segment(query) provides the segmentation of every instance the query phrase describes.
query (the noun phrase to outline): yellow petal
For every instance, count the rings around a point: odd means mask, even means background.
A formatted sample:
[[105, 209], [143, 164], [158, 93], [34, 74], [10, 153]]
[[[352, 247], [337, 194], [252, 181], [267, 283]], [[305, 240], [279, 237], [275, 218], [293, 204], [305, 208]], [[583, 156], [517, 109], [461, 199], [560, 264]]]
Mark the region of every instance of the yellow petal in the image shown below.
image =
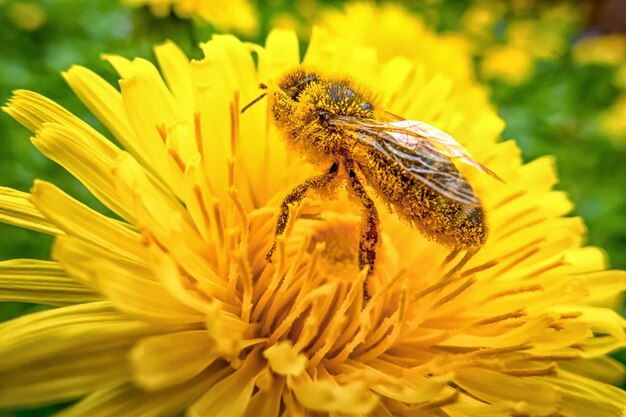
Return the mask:
[[384, 384], [373, 386], [372, 390], [381, 395], [395, 400], [410, 404], [416, 404], [424, 402], [431, 401], [447, 386], [451, 379], [452, 375], [438, 376], [430, 378], [413, 378], [409, 381], [405, 379], [398, 379], [397, 384]]
[[[617, 312], [603, 308], [597, 308], [578, 305], [576, 310], [583, 314], [584, 320], [590, 327], [593, 331], [595, 336], [585, 342], [585, 349], [582, 354], [586, 357], [593, 357], [609, 353], [621, 348], [626, 347], [626, 333], [624, 329], [626, 325], [625, 320]], [[563, 308], [567, 309], [567, 306]]]
[[125, 77], [120, 82], [121, 92], [126, 113], [138, 141], [138, 149], [153, 171], [157, 173], [172, 190], [176, 190], [176, 186], [172, 182], [168, 163], [169, 157], [158, 129], [164, 126], [171, 126], [186, 119], [178, 105], [165, 85], [154, 65], [144, 59], [135, 59], [130, 66], [131, 75]]
[[49, 234], [62, 234], [63, 232], [45, 218], [45, 216], [34, 206], [30, 200], [30, 194], [9, 188], [5, 187], [0, 187], [0, 222], [36, 231], [37, 232]]
[[590, 292], [587, 299], [589, 304], [598, 307], [605, 307], [616, 310], [621, 306], [623, 293], [626, 288], [626, 272], [613, 270], [611, 271], [604, 271], [586, 275], [585, 280], [587, 281]]
[[119, 150], [101, 146], [103, 142], [111, 143], [103, 138], [97, 142], [91, 141], [79, 131], [69, 126], [54, 124], [45, 124], [33, 140], [33, 144], [45, 155], [61, 165], [84, 184], [94, 196], [119, 215], [128, 220], [132, 220], [133, 216], [127, 208], [123, 206], [113, 184], [113, 178], [111, 174], [114, 159]]
[[200, 323], [205, 319], [203, 314], [181, 303], [176, 299], [156, 280], [152, 271], [145, 266], [126, 264], [114, 258], [107, 258], [106, 250], [71, 237], [65, 237], [57, 240], [54, 250], [54, 256], [72, 276], [76, 276], [94, 287], [122, 311], [150, 322], [177, 324]]
[[183, 51], [174, 43], [167, 41], [154, 48], [156, 57], [158, 61], [163, 75], [172, 94], [185, 115], [190, 116], [193, 112], [195, 108], [195, 92], [191, 72], [189, 60]]
[[266, 390], [261, 389], [254, 394], [243, 417], [256, 417], [260, 416], [265, 417], [278, 417], [281, 407], [281, 403], [282, 391], [276, 387], [271, 387]]
[[134, 346], [131, 352], [131, 357], [134, 379], [139, 386], [147, 390], [161, 390], [184, 382], [200, 374], [214, 361], [219, 358], [220, 353], [214, 351], [214, 342], [206, 331], [187, 331], [155, 336], [142, 339]]
[[62, 74], [66, 81], [74, 92], [87, 107], [105, 126], [125, 148], [135, 156], [141, 158], [141, 154], [137, 146], [135, 134], [130, 125], [124, 109], [121, 94], [112, 86], [101, 77], [92, 71], [82, 66], [73, 66]]
[[261, 371], [261, 362], [257, 355], [251, 354], [240, 368], [214, 385], [188, 409], [188, 417], [203, 417], [209, 415], [216, 417], [239, 417], [243, 416], [250, 402], [256, 379]]
[[[208, 251], [207, 243], [203, 241], [191, 219], [182, 204], [171, 195], [165, 193], [153, 184], [140, 165], [128, 154], [122, 153], [115, 162], [114, 174], [116, 189], [126, 204], [131, 207], [137, 217], [136, 223], [142, 226], [154, 236], [159, 243], [164, 244], [170, 240], [175, 233], [184, 236], [184, 242], [186, 246], [200, 253], [204, 253]], [[162, 221], [168, 219], [167, 223]]]
[[34, 406], [59, 402], [76, 398], [89, 392], [126, 381], [131, 377], [126, 358], [131, 345], [137, 338], [161, 331], [161, 328], [130, 320], [114, 310], [108, 302], [98, 302], [38, 312], [0, 324], [0, 407]]
[[56, 414], [57, 417], [116, 417], [128, 414], [132, 409], [132, 415], [138, 417], [172, 416], [177, 415], [184, 410], [197, 398], [218, 380], [222, 378], [230, 368], [226, 365], [221, 364], [212, 367], [201, 374], [177, 386], [153, 392], [144, 390], [131, 384], [126, 384], [116, 387], [97, 391], [71, 406]]
[[142, 262], [146, 254], [145, 248], [140, 242], [140, 235], [132, 230], [129, 225], [106, 217], [84, 205], [71, 197], [52, 184], [44, 181], [37, 180], [32, 191], [31, 200], [42, 212], [42, 213], [62, 230], [69, 235], [75, 236], [106, 249], [116, 255], [137, 262]]
[[558, 392], [548, 383], [539, 379], [514, 377], [486, 369], [470, 368], [457, 371], [454, 380], [458, 385], [479, 399], [492, 403], [505, 402], [522, 402], [526, 403], [524, 408], [527, 413], [533, 415], [547, 415], [556, 411], [559, 398]]
[[0, 300], [44, 304], [59, 306], [98, 301], [102, 298], [99, 294], [81, 284], [71, 277], [55, 262], [24, 259], [13, 260], [0, 262]]
[[517, 402], [509, 401], [503, 401], [492, 403], [491, 404], [476, 400], [468, 395], [461, 394], [454, 403], [447, 405], [441, 408], [451, 417], [499, 417], [515, 415], [523, 415], [526, 409], [525, 403], [522, 401]]
[[578, 416], [595, 416], [620, 417], [624, 415], [626, 400], [626, 392], [617, 387], [606, 384], [578, 375], [565, 371], [560, 371], [558, 377], [547, 381], [558, 389], [562, 397], [560, 408], [564, 414]]
[[267, 37], [264, 48], [259, 58], [259, 66], [258, 75], [260, 79], [265, 82], [275, 79], [288, 69], [299, 64], [300, 60], [300, 56], [297, 36], [293, 31], [280, 29], [273, 29]]
[[610, 357], [601, 356], [601, 357], [592, 358], [578, 361], [564, 361], [559, 363], [559, 367], [570, 372], [590, 379], [595, 380], [619, 387], [625, 381], [626, 373], [623, 364], [619, 361]]

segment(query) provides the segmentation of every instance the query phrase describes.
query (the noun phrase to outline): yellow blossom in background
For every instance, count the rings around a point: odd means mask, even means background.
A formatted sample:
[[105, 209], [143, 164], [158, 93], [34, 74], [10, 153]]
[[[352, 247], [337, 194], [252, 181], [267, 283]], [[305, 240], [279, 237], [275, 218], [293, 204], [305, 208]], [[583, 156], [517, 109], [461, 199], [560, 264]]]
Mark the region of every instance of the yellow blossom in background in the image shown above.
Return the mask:
[[520, 84], [528, 80], [534, 71], [534, 63], [531, 57], [523, 50], [517, 47], [511, 46], [496, 46], [486, 51], [480, 66], [480, 71], [483, 76], [488, 79], [496, 78], [514, 84]]
[[477, 0], [465, 12], [461, 19], [461, 29], [473, 42], [473, 54], [482, 59], [481, 74], [488, 79], [500, 79], [512, 84], [522, 84], [534, 75], [535, 60], [553, 60], [559, 58], [566, 51], [573, 28], [577, 26], [582, 18], [581, 6], [576, 7], [566, 1], [549, 2], [519, 1], [508, 2], [502, 1], [489, 1]]
[[160, 17], [165, 17], [172, 11], [179, 17], [185, 19], [193, 19], [203, 22], [207, 22], [222, 31], [233, 30], [246, 35], [254, 35], [258, 29], [257, 12], [248, 0], [230, 0], [226, 1], [212, 0], [123, 0], [127, 5], [135, 7], [148, 5], [155, 16]]
[[275, 29], [279, 29], [288, 30], [295, 32], [300, 37], [307, 38], [310, 34], [310, 28], [306, 27], [294, 14], [285, 12], [283, 13], [278, 13], [274, 15], [270, 18], [270, 26]]
[[586, 37], [577, 42], [574, 47], [573, 56], [576, 63], [583, 64], [618, 65], [626, 63], [626, 36], [621, 34], [611, 34], [609, 35], [603, 35], [592, 37]]
[[[466, 174], [484, 205], [492, 234], [482, 250], [459, 270], [447, 249], [425, 239], [391, 213], [381, 212], [383, 236], [376, 271], [368, 278], [372, 298], [364, 304], [362, 290], [365, 272], [357, 269], [359, 210], [343, 195], [330, 202], [313, 195], [297, 206], [272, 265], [263, 259], [272, 243], [278, 206], [287, 192], [317, 171], [287, 151], [264, 100], [240, 115], [239, 108], [258, 95], [258, 82], [270, 83], [301, 60], [294, 32], [272, 31], [264, 46], [245, 44], [232, 36], [222, 34], [201, 45], [205, 58], [192, 61], [172, 42], [155, 47], [159, 70], [147, 60], [105, 56], [120, 75], [119, 91], [87, 68], [75, 66], [63, 74], [72, 89], [123, 146], [123, 150], [51, 100], [30, 91], [17, 91], [4, 110], [34, 133], [32, 144], [83, 182], [120, 220], [106, 217], [79, 203], [49, 182], [37, 181], [30, 194], [5, 188], [0, 191], [0, 221], [54, 235], [53, 261], [13, 260], [0, 263], [0, 296], [3, 300], [46, 303], [58, 307], [0, 323], [0, 408], [26, 407], [79, 399], [59, 416], [123, 415], [260, 416], [298, 415], [451, 416], [564, 415], [578, 417], [619, 415], [625, 413], [626, 393], [610, 384], [621, 382], [623, 367], [606, 355], [625, 346], [624, 321], [613, 310], [626, 281], [623, 271], [606, 271], [602, 251], [582, 246], [584, 229], [581, 219], [563, 217], [573, 207], [564, 193], [551, 190], [557, 180], [551, 158], [523, 164], [514, 141], [497, 143], [503, 125], [487, 104], [477, 109], [470, 79], [450, 78], [429, 63], [430, 55], [392, 57], [322, 27], [315, 30], [303, 61], [325, 72], [345, 72], [377, 93], [388, 110], [445, 129], [505, 180], [504, 184], [469, 169]], [[436, 37], [428, 35], [430, 49], [436, 50]]]
[[8, 16], [15, 26], [22, 30], [29, 31], [37, 30], [46, 22], [47, 16], [43, 8], [37, 3], [22, 1], [16, 1], [8, 5], [6, 11]]
[[461, 19], [460, 23], [465, 33], [478, 38], [482, 41], [486, 41], [491, 40], [494, 36], [494, 26], [498, 19], [502, 17], [506, 10], [505, 4], [501, 2], [485, 1], [476, 1], [466, 10]]
[[626, 90], [626, 61], [624, 61], [619, 67], [616, 74], [615, 79], [615, 85], [624, 90]]
[[567, 46], [567, 40], [556, 23], [549, 21], [518, 20], [510, 23], [507, 28], [507, 36], [508, 44], [519, 48], [536, 59], [552, 59], [556, 58], [562, 54]]
[[351, 2], [339, 10], [328, 8], [322, 14], [317, 24], [328, 29], [330, 33], [355, 44], [370, 46], [381, 59], [387, 60], [399, 56], [424, 58], [419, 63], [430, 72], [438, 71], [453, 79], [465, 79], [472, 76], [472, 65], [468, 42], [459, 35], [438, 35], [418, 16], [407, 11], [403, 6], [392, 3], [385, 3], [381, 5], [365, 2]]
[[623, 93], [601, 116], [599, 124], [602, 131], [612, 138], [618, 141], [618, 145], [622, 146], [626, 145], [624, 141], [626, 138], [626, 94]]

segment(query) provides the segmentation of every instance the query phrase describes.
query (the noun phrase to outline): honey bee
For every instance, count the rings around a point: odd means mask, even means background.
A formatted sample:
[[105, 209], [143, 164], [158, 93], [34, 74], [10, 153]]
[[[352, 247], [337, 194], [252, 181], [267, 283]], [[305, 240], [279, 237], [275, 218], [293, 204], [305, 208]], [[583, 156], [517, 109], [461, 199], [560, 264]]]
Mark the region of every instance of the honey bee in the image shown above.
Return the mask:
[[[345, 76], [327, 75], [306, 66], [299, 66], [284, 73], [276, 83], [260, 86], [267, 91], [243, 109], [243, 111], [266, 95], [275, 124], [292, 148], [315, 165], [327, 167], [325, 173], [308, 179], [288, 193], [281, 205], [275, 231], [276, 238], [284, 233], [289, 217], [289, 205], [300, 202], [309, 190], [322, 189], [340, 181], [347, 183], [347, 187], [362, 207], [361, 233], [359, 247], [359, 266], [373, 273], [376, 262], [376, 249], [380, 240], [379, 217], [375, 204], [366, 191], [364, 182], [403, 219], [413, 225], [427, 238], [453, 249], [453, 254], [463, 250], [473, 253], [484, 244], [488, 234], [483, 207], [467, 180], [454, 165], [453, 160], [457, 160], [499, 179], [497, 175], [474, 159], [467, 150], [448, 134], [423, 122], [407, 120], [380, 108], [372, 94]], [[265, 258], [269, 263], [276, 246], [275, 242]], [[366, 284], [363, 296], [368, 297]]]

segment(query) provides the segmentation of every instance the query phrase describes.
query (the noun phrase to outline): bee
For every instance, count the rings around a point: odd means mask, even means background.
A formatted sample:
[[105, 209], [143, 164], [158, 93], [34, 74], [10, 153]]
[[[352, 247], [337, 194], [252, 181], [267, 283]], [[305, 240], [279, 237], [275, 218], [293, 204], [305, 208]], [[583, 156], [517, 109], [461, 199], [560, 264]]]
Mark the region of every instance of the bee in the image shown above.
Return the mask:
[[[454, 165], [453, 160], [457, 160], [499, 179], [497, 175], [474, 159], [467, 150], [448, 134], [426, 123], [405, 119], [380, 108], [373, 95], [347, 77], [325, 74], [305, 66], [298, 66], [284, 73], [277, 82], [259, 86], [267, 91], [244, 108], [242, 112], [266, 95], [275, 124], [292, 148], [315, 165], [326, 167], [326, 172], [308, 179], [288, 193], [282, 202], [275, 229], [275, 238], [283, 234], [289, 219], [289, 205], [300, 202], [310, 190], [319, 190], [341, 181], [347, 183], [347, 187], [362, 207], [358, 263], [360, 268], [367, 268], [370, 274], [375, 270], [376, 251], [380, 238], [379, 215], [375, 204], [365, 188], [366, 184], [403, 219], [415, 227], [427, 238], [451, 248], [454, 254], [465, 249], [471, 255], [484, 244], [488, 233], [484, 211], [478, 198], [467, 180]], [[265, 259], [270, 262], [276, 247], [275, 241]], [[367, 285], [364, 285], [364, 297], [368, 298]]]

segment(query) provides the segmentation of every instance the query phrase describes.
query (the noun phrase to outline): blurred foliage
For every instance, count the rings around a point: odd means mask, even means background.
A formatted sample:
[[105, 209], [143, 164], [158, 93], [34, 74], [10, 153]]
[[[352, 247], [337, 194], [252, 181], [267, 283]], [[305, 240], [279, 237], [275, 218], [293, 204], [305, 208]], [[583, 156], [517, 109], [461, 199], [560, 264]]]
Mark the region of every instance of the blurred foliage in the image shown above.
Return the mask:
[[[572, 1], [425, 0], [420, 2], [406, 2], [406, 6], [435, 30], [446, 33], [460, 33], [472, 48], [477, 74], [491, 92], [492, 100], [507, 123], [504, 138], [516, 138], [527, 161], [545, 155], [556, 155], [560, 179], [559, 188], [568, 192], [576, 205], [575, 213], [584, 217], [589, 229], [588, 243], [606, 249], [614, 268], [626, 269], [626, 195], [623, 191], [626, 179], [626, 53], [615, 55], [615, 45], [626, 45], [624, 35], [612, 35], [609, 40], [591, 37], [594, 31], [584, 27], [591, 4]], [[36, 91], [56, 101], [110, 137], [99, 122], [89, 114], [63, 81], [60, 72], [75, 64], [91, 68], [115, 84], [116, 78], [112, 70], [99, 56], [104, 53], [153, 58], [152, 45], [167, 39], [175, 40], [191, 57], [200, 55], [195, 44], [209, 38], [215, 30], [209, 25], [173, 16], [154, 17], [147, 7], [131, 9], [114, 0], [0, 0], [0, 100], [6, 102], [12, 90], [23, 88]], [[0, 150], [0, 185], [27, 191], [36, 177], [54, 182], [78, 199], [103, 212], [110, 214], [83, 186], [55, 164], [40, 155], [27, 141], [31, 133], [3, 114], [0, 118], [0, 134], [4, 143]], [[278, 26], [296, 30], [304, 46], [312, 24], [326, 7], [342, 7], [342, 2], [307, 0], [295, 2], [284, 0], [255, 1], [260, 18], [255, 37], [243, 35], [244, 40], [263, 43], [271, 27]], [[23, 257], [47, 259], [52, 238], [0, 224], [0, 260]], [[43, 307], [14, 303], [0, 303], [0, 318], [5, 320]], [[50, 415], [59, 407], [15, 412], [4, 416]]]

